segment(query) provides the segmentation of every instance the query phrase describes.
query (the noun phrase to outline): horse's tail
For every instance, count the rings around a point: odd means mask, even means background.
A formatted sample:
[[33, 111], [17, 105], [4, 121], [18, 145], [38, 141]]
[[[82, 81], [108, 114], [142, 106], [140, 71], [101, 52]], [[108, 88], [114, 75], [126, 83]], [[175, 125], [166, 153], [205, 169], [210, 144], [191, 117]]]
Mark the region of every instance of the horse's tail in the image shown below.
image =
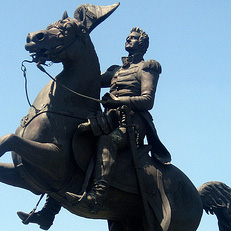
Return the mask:
[[221, 231], [231, 231], [231, 188], [229, 187], [225, 184], [220, 182], [212, 181], [213, 182], [208, 182], [204, 184], [198, 188], [198, 191], [201, 197], [203, 205], [203, 207], [207, 214], [214, 214], [217, 216], [219, 229]]

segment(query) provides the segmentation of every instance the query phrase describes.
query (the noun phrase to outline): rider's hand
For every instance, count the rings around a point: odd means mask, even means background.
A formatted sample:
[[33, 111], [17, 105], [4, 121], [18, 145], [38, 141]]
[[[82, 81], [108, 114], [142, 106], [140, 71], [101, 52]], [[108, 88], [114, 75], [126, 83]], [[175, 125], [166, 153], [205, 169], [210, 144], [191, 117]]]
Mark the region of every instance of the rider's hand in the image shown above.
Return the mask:
[[114, 109], [122, 106], [124, 103], [121, 101], [115, 96], [109, 93], [107, 93], [102, 97], [103, 103], [102, 103], [105, 108]]

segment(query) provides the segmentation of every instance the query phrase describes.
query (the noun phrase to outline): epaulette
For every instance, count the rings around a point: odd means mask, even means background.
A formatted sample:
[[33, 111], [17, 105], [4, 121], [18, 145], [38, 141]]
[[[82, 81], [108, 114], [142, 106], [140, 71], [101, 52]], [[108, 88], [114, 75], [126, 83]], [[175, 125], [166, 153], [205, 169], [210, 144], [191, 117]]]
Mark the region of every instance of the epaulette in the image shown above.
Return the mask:
[[154, 60], [146, 60], [148, 61], [144, 61], [143, 68], [142, 68], [143, 70], [148, 69], [150, 69], [160, 74], [162, 71], [162, 69], [160, 63]]

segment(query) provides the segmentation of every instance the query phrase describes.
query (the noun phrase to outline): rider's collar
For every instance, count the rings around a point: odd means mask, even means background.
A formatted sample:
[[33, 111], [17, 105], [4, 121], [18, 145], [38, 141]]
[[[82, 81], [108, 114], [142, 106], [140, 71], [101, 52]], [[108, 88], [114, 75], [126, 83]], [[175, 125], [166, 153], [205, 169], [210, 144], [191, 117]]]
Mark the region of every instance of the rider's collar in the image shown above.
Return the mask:
[[138, 63], [143, 60], [143, 54], [139, 53], [136, 53], [136, 54], [126, 57], [122, 57], [123, 67], [127, 67], [131, 64], [134, 63]]

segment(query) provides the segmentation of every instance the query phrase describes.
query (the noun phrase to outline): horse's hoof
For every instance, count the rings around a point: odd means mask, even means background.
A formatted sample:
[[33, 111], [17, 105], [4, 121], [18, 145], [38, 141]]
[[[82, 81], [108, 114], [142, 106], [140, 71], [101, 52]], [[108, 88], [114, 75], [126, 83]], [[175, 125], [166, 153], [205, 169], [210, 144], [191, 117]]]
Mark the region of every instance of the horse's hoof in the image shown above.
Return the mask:
[[20, 211], [17, 212], [18, 217], [22, 220], [22, 223], [26, 225], [29, 224], [29, 219], [28, 219], [30, 214]]
[[17, 214], [22, 221], [22, 223], [26, 225], [30, 223], [35, 223], [39, 225], [40, 227], [40, 229], [47, 230], [52, 226], [53, 222], [55, 217], [52, 215], [46, 214], [40, 213], [42, 212], [34, 213], [27, 213], [20, 211], [18, 211]]

